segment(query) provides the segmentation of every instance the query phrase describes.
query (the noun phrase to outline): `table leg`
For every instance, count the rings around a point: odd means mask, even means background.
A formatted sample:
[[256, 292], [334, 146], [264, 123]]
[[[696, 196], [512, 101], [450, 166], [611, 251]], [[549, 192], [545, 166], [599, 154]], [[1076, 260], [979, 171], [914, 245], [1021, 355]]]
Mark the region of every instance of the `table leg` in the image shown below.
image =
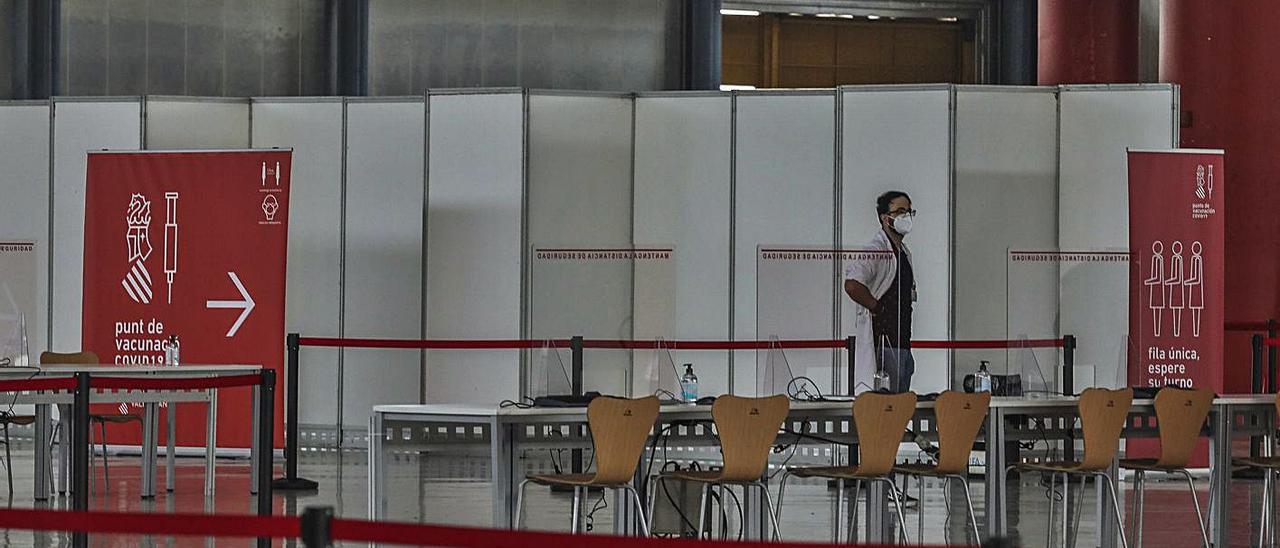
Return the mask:
[[69, 451], [71, 435], [70, 429], [71, 405], [67, 404], [58, 404], [59, 413], [58, 422], [59, 437], [58, 450], [58, 488], [59, 494], [64, 494], [70, 491], [68, 477], [70, 469], [70, 451]]
[[[1099, 513], [1097, 523], [1103, 524], [1100, 528], [1100, 543], [1103, 548], [1111, 548], [1119, 545], [1119, 530], [1124, 525], [1116, 519], [1111, 496], [1106, 489], [1113, 487], [1116, 491], [1116, 501], [1122, 501], [1121, 483], [1119, 474], [1118, 461], [1114, 460], [1107, 471], [1113, 482], [1110, 487], [1099, 485], [1097, 490], [1098, 496], [1097, 508]], [[1095, 481], [1109, 481], [1102, 478], [1096, 478]], [[1122, 506], [1124, 502], [1119, 502]]]
[[[257, 494], [258, 484], [258, 459], [263, 457], [259, 453], [256, 443], [251, 445], [251, 453], [250, 457], [251, 463], [250, 494]], [[252, 423], [251, 427], [253, 440], [257, 440], [260, 426], [258, 414], [255, 412], [252, 417]], [[252, 401], [256, 402], [260, 400], [260, 386], [252, 386]]]
[[211, 497], [215, 494], [216, 434], [216, 424], [218, 391], [211, 388], [208, 392], [208, 406], [206, 426], [205, 464], [204, 493], [206, 497]]
[[1210, 439], [1211, 448], [1210, 453], [1211, 484], [1210, 497], [1211, 510], [1210, 515], [1210, 534], [1213, 545], [1219, 547], [1227, 547], [1229, 518], [1226, 511], [1227, 495], [1230, 491], [1231, 473], [1231, 425], [1232, 407], [1228, 405], [1217, 405], [1212, 416], [1212, 429]]
[[369, 468], [368, 475], [368, 516], [371, 521], [385, 518], [386, 511], [384, 498], [386, 494], [386, 466], [383, 415], [375, 412], [370, 419], [368, 449], [368, 464]]
[[50, 488], [48, 480], [49, 476], [49, 467], [52, 463], [48, 444], [50, 425], [50, 404], [37, 404], [35, 408], [35, 461], [34, 470], [35, 476], [34, 497], [36, 501], [46, 501], [49, 497]]
[[155, 494], [155, 482], [158, 429], [158, 403], [144, 403], [142, 459], [142, 486], [141, 493], [143, 498], [153, 498]]
[[890, 510], [887, 502], [886, 483], [882, 481], [867, 481], [866, 488], [867, 511], [866, 516], [866, 541], [870, 544], [891, 544], [892, 534], [889, 525], [896, 527], [897, 522], [889, 516]]
[[987, 538], [1002, 538], [1007, 536], [1006, 496], [1007, 480], [1005, 473], [1007, 458], [1004, 441], [1005, 437], [1004, 429], [1005, 421], [1003, 408], [994, 407], [989, 410], [985, 436], [986, 460], [985, 495]]
[[514, 477], [516, 472], [514, 448], [514, 431], [511, 426], [500, 422], [495, 418], [489, 425], [491, 436], [491, 458], [492, 474], [491, 487], [493, 511], [493, 527], [508, 529], [513, 527], [514, 504], [513, 489], [518, 484]]
[[168, 402], [166, 417], [167, 426], [166, 441], [166, 492], [173, 492], [175, 485], [175, 444], [177, 416], [176, 417], [177, 406], [175, 402]]

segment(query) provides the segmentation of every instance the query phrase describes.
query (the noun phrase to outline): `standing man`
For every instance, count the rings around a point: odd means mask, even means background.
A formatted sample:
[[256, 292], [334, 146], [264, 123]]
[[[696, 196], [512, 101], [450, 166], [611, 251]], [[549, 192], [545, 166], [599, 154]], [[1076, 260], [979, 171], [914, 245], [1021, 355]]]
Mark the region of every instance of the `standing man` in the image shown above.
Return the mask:
[[844, 290], [858, 306], [854, 326], [854, 335], [857, 339], [856, 358], [858, 364], [873, 363], [889, 377], [889, 391], [896, 393], [909, 391], [915, 363], [911, 351], [912, 308], [917, 295], [910, 251], [903, 240], [911, 231], [916, 212], [908, 195], [901, 191], [887, 191], [876, 199], [876, 210], [880, 227], [858, 258], [846, 266]]

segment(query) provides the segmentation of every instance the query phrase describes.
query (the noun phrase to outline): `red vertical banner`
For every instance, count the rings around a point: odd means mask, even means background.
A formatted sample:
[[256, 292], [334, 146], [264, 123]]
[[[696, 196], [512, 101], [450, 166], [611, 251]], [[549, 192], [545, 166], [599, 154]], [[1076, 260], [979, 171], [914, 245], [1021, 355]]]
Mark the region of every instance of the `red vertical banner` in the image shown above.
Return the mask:
[[1175, 386], [1210, 389], [1220, 393], [1223, 387], [1224, 283], [1224, 226], [1223, 213], [1225, 177], [1222, 151], [1181, 149], [1149, 151], [1130, 150], [1128, 156], [1129, 212], [1129, 238], [1131, 258], [1129, 332], [1129, 385], [1137, 387]]
[[[90, 152], [88, 160], [85, 221], [82, 349], [95, 352], [103, 362], [126, 367], [163, 363], [170, 334], [179, 336], [181, 364], [255, 364], [279, 371], [283, 370], [286, 258], [291, 150], [217, 152]], [[220, 390], [218, 406], [218, 444], [227, 448], [250, 446], [251, 397], [248, 389]], [[178, 414], [178, 445], [204, 445], [205, 408], [186, 404]], [[139, 443], [140, 428], [126, 425], [111, 433], [111, 443]], [[95, 413], [141, 413], [139, 406], [95, 406]], [[280, 420], [283, 391], [277, 387], [276, 418]], [[276, 424], [276, 446], [282, 443], [282, 428]]]

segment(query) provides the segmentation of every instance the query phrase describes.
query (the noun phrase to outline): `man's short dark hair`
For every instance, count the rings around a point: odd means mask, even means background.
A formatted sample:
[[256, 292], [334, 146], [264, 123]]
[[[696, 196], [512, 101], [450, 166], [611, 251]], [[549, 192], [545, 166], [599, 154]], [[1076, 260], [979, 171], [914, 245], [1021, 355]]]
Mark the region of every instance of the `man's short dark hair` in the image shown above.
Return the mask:
[[909, 201], [911, 201], [910, 195], [902, 191], [892, 190], [884, 193], [879, 196], [876, 201], [876, 208], [878, 215], [884, 215], [889, 213], [891, 201], [900, 198], [905, 198]]

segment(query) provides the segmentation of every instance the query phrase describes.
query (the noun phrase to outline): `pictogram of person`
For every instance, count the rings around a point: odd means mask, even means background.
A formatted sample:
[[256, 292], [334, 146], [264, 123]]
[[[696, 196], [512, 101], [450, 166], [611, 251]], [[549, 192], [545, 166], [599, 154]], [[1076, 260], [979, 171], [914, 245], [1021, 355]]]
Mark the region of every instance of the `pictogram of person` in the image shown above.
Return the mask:
[[1183, 245], [1180, 241], [1176, 241], [1171, 244], [1172, 255], [1169, 266], [1169, 276], [1165, 282], [1169, 292], [1169, 300], [1168, 305], [1172, 312], [1173, 318], [1172, 333], [1174, 337], [1180, 336], [1182, 313], [1186, 306], [1186, 293], [1187, 287], [1184, 283], [1185, 279], [1184, 272]]
[[1192, 256], [1190, 260], [1190, 271], [1189, 276], [1184, 282], [1188, 295], [1188, 307], [1191, 311], [1193, 336], [1198, 338], [1200, 334], [1202, 312], [1205, 307], [1204, 288], [1204, 271], [1201, 242], [1196, 241], [1191, 244]]
[[1148, 303], [1153, 315], [1153, 336], [1160, 337], [1161, 319], [1162, 312], [1166, 307], [1166, 294], [1164, 272], [1163, 243], [1155, 240], [1152, 244], [1152, 253], [1150, 275], [1143, 283], [1149, 288]]

